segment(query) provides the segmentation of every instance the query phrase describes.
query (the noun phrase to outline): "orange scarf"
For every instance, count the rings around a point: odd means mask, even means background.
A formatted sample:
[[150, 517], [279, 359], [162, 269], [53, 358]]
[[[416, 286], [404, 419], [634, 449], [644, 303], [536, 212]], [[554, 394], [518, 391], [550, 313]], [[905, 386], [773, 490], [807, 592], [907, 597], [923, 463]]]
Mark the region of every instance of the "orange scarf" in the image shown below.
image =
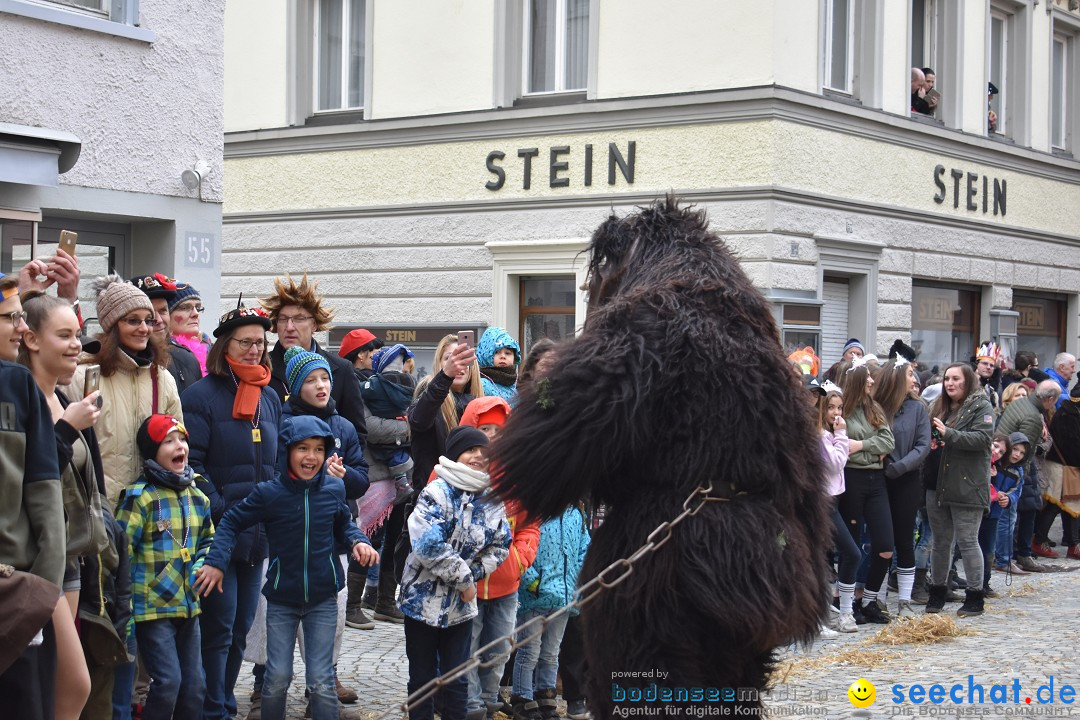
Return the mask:
[[233, 419], [254, 420], [261, 396], [261, 388], [267, 385], [272, 377], [270, 369], [260, 364], [256, 365], [240, 364], [225, 354], [226, 360], [234, 375], [238, 385], [232, 412]]

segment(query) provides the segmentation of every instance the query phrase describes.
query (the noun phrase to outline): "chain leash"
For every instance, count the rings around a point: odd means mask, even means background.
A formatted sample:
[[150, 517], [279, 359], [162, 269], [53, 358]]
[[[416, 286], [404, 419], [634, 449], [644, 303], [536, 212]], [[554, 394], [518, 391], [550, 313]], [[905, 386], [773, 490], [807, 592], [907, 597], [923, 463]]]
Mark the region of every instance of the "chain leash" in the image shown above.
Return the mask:
[[480, 659], [485, 653], [496, 650], [505, 642], [509, 642], [511, 651], [540, 638], [549, 622], [568, 614], [571, 610], [583, 608], [604, 592], [621, 584], [633, 573], [635, 564], [664, 546], [671, 538], [674, 529], [688, 518], [697, 515], [706, 504], [712, 502], [729, 502], [731, 498], [712, 496], [713, 486], [711, 482], [706, 485], [700, 485], [684, 500], [682, 512], [673, 519], [659, 524], [648, 536], [644, 544], [628, 557], [617, 560], [605, 568], [591, 580], [577, 589], [572, 602], [548, 615], [537, 617], [515, 628], [512, 633], [493, 640], [480, 648], [465, 662], [433, 679], [412, 693], [396, 708], [384, 712], [377, 720], [407, 719], [409, 709], [429, 700], [443, 687], [476, 669], [492, 667], [498, 660], [498, 654], [485, 662]]

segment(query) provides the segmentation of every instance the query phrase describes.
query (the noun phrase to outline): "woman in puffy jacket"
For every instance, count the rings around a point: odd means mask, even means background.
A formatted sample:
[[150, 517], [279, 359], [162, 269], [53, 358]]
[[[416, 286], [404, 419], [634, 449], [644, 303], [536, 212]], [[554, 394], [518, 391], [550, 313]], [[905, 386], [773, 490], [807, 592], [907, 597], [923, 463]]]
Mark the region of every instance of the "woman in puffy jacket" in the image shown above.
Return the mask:
[[929, 598], [926, 608], [927, 613], [940, 612], [944, 605], [953, 546], [959, 546], [968, 583], [965, 602], [958, 612], [961, 617], [982, 614], [984, 597], [979, 580], [983, 578], [983, 555], [978, 543], [978, 531], [990, 502], [990, 482], [991, 444], [995, 412], [969, 363], [959, 362], [946, 367], [942, 392], [931, 408], [932, 427], [931, 452], [924, 467], [924, 483], [927, 487], [926, 506], [933, 536]]
[[142, 474], [142, 463], [135, 440], [138, 427], [153, 413], [163, 413], [184, 420], [175, 381], [166, 370], [171, 357], [163, 339], [153, 332], [156, 313], [150, 300], [142, 291], [113, 274], [96, 280], [98, 323], [103, 331], [96, 337], [101, 345], [97, 353], [84, 355], [64, 393], [71, 402], [83, 401], [86, 371], [90, 365], [100, 366], [101, 416], [95, 426], [103, 467], [105, 491], [109, 502], [115, 507], [122, 489], [137, 479]]
[[[225, 314], [213, 334], [217, 339], [207, 358], [207, 376], [187, 389], [182, 396], [190, 448], [189, 463], [200, 479], [198, 486], [210, 500], [212, 518], [217, 525], [227, 510], [243, 501], [258, 483], [274, 480], [278, 452], [278, 429], [282, 406], [276, 393], [269, 387], [270, 367], [265, 335], [271, 324], [268, 315], [260, 308], [237, 308]], [[256, 611], [267, 544], [261, 524], [240, 533], [224, 572], [223, 591], [203, 599], [201, 622], [206, 690], [204, 719], [222, 720], [236, 714], [236, 703], [233, 691], [246, 647], [246, 638]]]

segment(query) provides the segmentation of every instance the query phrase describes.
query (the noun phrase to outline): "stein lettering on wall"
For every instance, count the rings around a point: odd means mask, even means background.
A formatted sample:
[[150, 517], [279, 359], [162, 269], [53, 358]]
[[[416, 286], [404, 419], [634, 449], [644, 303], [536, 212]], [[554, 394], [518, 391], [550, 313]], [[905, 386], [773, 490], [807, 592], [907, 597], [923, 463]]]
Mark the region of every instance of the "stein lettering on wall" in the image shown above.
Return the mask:
[[[548, 188], [571, 187], [571, 171], [580, 169], [580, 183], [585, 187], [593, 186], [594, 154], [601, 154], [596, 164], [602, 163], [603, 148], [594, 153], [594, 144], [585, 144], [581, 150], [576, 151], [569, 146], [554, 146], [549, 148], [546, 154], [548, 173]], [[625, 151], [616, 143], [609, 143], [607, 149], [607, 185], [616, 185], [619, 174], [629, 186], [634, 183], [636, 152], [636, 141], [628, 141]], [[493, 150], [487, 154], [486, 169], [495, 177], [484, 184], [488, 190], [497, 191], [503, 188], [507, 180], [506, 169], [503, 164], [507, 154], [500, 150]], [[522, 190], [532, 189], [533, 171], [533, 160], [542, 156], [540, 148], [519, 148], [515, 154], [519, 157], [522, 174]]]
[[[981, 211], [984, 215], [992, 210], [994, 217], [1000, 214], [1003, 218], [1006, 214], [1006, 180], [988, 176], [953, 168], [948, 171], [951, 183], [953, 207], [959, 209], [962, 200], [967, 211], [978, 211], [981, 207]], [[935, 203], [942, 204], [947, 200], [949, 185], [945, 177], [946, 167], [938, 163], [934, 169], [934, 181], [938, 192], [932, 197]]]

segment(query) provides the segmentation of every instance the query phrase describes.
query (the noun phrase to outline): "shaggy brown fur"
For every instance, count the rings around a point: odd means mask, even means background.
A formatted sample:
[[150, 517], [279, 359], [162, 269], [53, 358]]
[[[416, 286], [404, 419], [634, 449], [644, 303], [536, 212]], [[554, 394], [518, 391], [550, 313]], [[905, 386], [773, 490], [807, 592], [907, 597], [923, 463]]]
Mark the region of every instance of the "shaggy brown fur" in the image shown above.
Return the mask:
[[[782, 353], [770, 307], [721, 240], [708, 231], [704, 213], [681, 207], [671, 197], [621, 219], [611, 216], [593, 235], [590, 250], [590, 312], [581, 335], [559, 346], [547, 378], [526, 386], [493, 450], [493, 462], [502, 473], [498, 494], [518, 501], [530, 513], [548, 519], [587, 495], [608, 508], [605, 522], [596, 533], [580, 581], [585, 583], [614, 561], [632, 554], [658, 525], [678, 515], [687, 496], [699, 485], [716, 482], [719, 496], [737, 493], [731, 501], [710, 503], [675, 529], [670, 543], [638, 562], [625, 582], [600, 594], [583, 612], [589, 670], [588, 702], [594, 718], [614, 717], [613, 687], [647, 687], [650, 681], [671, 688], [765, 688], [778, 646], [813, 638], [827, 604], [825, 552], [831, 530], [822, 478], [820, 436], [806, 392]], [[612, 673], [655, 670], [671, 673], [666, 680], [621, 679]], [[760, 706], [759, 700], [745, 698], [731, 705]], [[668, 711], [710, 702], [680, 702]]]

